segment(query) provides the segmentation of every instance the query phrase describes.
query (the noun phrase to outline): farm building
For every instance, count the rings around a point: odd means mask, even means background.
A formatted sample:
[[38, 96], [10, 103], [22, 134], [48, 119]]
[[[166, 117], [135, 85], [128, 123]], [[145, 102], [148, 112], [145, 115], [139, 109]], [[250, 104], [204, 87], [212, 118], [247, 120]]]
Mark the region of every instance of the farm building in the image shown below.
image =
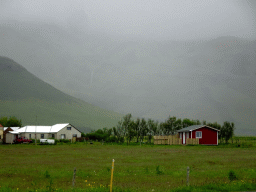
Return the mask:
[[[8, 143], [5, 141], [10, 141], [10, 143], [15, 139], [15, 135], [8, 132], [12, 132], [15, 131], [21, 127], [4, 127], [3, 136], [3, 143]], [[8, 133], [10, 134], [7, 134]]]
[[3, 141], [3, 132], [4, 128], [0, 123], [0, 143], [4, 142]]
[[72, 139], [75, 137], [81, 137], [81, 131], [80, 131], [72, 125], [68, 123], [64, 124], [56, 124], [52, 126], [27, 126], [20, 128], [16, 130], [10, 131], [7, 133], [6, 134], [6, 143], [12, 143], [14, 138], [19, 137], [25, 137], [29, 139], [46, 139], [50, 138], [59, 139]]
[[194, 125], [182, 129], [178, 131], [179, 136], [182, 141], [182, 144], [195, 144], [212, 145], [218, 145], [218, 134], [219, 130], [215, 128], [209, 127], [211, 126], [201, 125]]

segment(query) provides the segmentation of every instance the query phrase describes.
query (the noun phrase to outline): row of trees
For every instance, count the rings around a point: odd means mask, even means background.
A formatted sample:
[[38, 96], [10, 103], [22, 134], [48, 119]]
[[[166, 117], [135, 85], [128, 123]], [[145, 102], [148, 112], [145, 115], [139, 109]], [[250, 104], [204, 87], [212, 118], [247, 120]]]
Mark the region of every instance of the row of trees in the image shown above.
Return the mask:
[[11, 117], [0, 117], [0, 124], [5, 127], [22, 127], [22, 121], [17, 119], [17, 118], [13, 116]]
[[198, 120], [191, 120], [187, 118], [183, 119], [178, 119], [175, 117], [169, 117], [165, 122], [159, 122], [151, 119], [145, 120], [143, 117], [142, 119], [138, 118], [134, 121], [131, 114], [127, 114], [119, 121], [115, 127], [108, 129], [106, 128], [100, 129], [95, 132], [86, 134], [85, 136], [93, 140], [101, 140], [115, 142], [123, 142], [126, 138], [127, 145], [135, 138], [136, 142], [143, 142], [146, 136], [148, 138], [148, 142], [151, 143], [153, 136], [158, 135], [172, 135], [176, 134], [178, 130], [193, 125], [207, 125], [214, 128], [220, 130], [219, 134], [219, 138], [221, 142], [225, 141], [227, 143], [230, 138], [234, 135], [234, 123], [224, 122], [222, 126], [216, 122], [214, 123], [207, 122], [205, 121], [201, 122]]
[[[202, 123], [198, 120], [191, 120], [187, 118], [183, 119], [178, 119], [175, 117], [170, 117], [165, 121], [160, 123], [157, 121], [151, 119], [145, 120], [143, 117], [142, 119], [138, 118], [134, 121], [131, 114], [127, 114], [119, 121], [115, 127], [109, 129], [105, 128], [97, 130], [96, 132], [86, 134], [82, 135], [93, 140], [102, 140], [112, 142], [124, 142], [125, 137], [128, 145], [134, 137], [137, 142], [141, 141], [143, 142], [146, 136], [148, 138], [148, 142], [151, 143], [153, 136], [158, 135], [172, 135], [176, 134], [178, 130], [193, 125], [201, 125], [201, 124], [210, 126], [219, 130], [219, 138], [221, 142], [225, 141], [227, 143], [230, 138], [234, 135], [234, 131], [235, 127], [233, 122], [224, 122], [222, 126], [216, 122], [212, 123], [204, 121]], [[5, 127], [22, 127], [22, 121], [17, 119], [17, 118], [13, 116], [11, 117], [0, 117], [0, 123]]]

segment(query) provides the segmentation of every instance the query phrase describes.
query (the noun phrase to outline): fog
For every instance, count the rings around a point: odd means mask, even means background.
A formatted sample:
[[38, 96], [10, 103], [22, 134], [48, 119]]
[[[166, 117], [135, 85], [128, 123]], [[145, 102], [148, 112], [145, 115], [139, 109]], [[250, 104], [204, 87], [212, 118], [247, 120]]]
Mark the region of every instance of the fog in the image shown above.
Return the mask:
[[105, 32], [110, 34], [152, 39], [159, 39], [164, 40], [168, 39], [177, 40], [207, 38], [229, 35], [243, 37], [255, 37], [255, 17], [254, 10], [255, 4], [253, 1], [215, 0], [208, 1], [194, 0], [175, 0], [169, 1], [165, 0], [161, 1], [151, 0], [115, 0], [110, 0], [106, 1], [102, 0], [46, 0], [42, 1], [38, 0], [25, 0], [21, 1], [11, 0], [1, 0], [1, 23], [9, 19], [14, 19], [20, 21], [43, 22], [56, 24], [67, 28], [73, 26], [75, 26], [81, 30], [88, 30]]
[[124, 114], [130, 113], [134, 116], [156, 119], [162, 121], [171, 116], [203, 120], [213, 122], [234, 121], [239, 133], [246, 132], [242, 129], [246, 127], [247, 133], [251, 134], [256, 122], [256, 89], [254, 85], [256, 78], [255, 52], [256, 46], [256, 5], [255, 1], [216, 0], [212, 1], [188, 0], [155, 1], [149, 0], [102, 1], [98, 0], [40, 0], [0, 0], [0, 28], [2, 37], [0, 39], [0, 55], [10, 57], [25, 67], [29, 71], [48, 83], [64, 92], [98, 106]]

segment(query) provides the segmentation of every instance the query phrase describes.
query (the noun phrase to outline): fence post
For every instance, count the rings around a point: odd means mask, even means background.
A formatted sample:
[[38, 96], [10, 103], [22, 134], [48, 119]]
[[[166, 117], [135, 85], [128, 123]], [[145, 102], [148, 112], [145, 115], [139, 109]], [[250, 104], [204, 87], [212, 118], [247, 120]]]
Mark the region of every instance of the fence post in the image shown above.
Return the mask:
[[114, 158], [112, 161], [112, 166], [111, 177], [110, 188], [110, 192], [112, 192], [112, 186], [113, 178], [114, 164]]
[[76, 168], [74, 168], [73, 178], [72, 183], [73, 188], [75, 186], [75, 182], [76, 172]]
[[188, 165], [187, 170], [187, 182], [186, 183], [188, 187], [189, 185], [189, 172], [190, 170]]

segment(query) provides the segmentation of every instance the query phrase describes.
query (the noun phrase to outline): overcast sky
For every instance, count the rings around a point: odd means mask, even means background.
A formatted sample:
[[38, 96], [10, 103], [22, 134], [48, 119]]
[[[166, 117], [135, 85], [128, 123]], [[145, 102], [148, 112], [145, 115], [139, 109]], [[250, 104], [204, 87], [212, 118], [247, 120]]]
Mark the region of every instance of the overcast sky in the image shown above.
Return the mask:
[[170, 39], [175, 40], [201, 38], [208, 38], [214, 36], [230, 35], [251, 38], [256, 38], [255, 4], [253, 0], [166, 0], [0, 0], [0, 22], [3, 23], [10, 19], [22, 21], [43, 21], [48, 23], [52, 22], [65, 27], [75, 25], [82, 29], [102, 31], [107, 33], [156, 39]]

